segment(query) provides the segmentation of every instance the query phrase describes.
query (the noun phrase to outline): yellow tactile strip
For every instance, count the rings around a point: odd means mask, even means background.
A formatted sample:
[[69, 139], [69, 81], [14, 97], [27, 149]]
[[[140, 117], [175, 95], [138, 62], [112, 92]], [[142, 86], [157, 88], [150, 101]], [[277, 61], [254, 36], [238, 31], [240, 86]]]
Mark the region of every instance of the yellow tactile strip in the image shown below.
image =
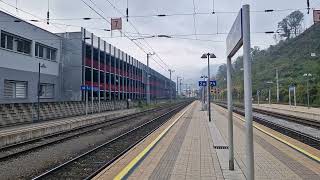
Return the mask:
[[[291, 169], [296, 169], [295, 173], [298, 174], [304, 178], [307, 177], [310, 179], [316, 179], [320, 177], [320, 164], [304, 155], [298, 152], [298, 150], [292, 147], [298, 147], [303, 150], [310, 149], [314, 150], [314, 153], [318, 154], [319, 151], [302, 143], [284, 135], [275, 131], [271, 129], [254, 122], [255, 131], [253, 132], [256, 134], [255, 138], [255, 142], [258, 142], [262, 146], [270, 150], [271, 154], [275, 156], [278, 160], [283, 162], [285, 165]], [[241, 122], [243, 125], [244, 119], [241, 115], [234, 114], [234, 122], [236, 126]], [[226, 116], [228, 111], [218, 106], [214, 106], [217, 110], [221, 112]], [[287, 158], [278, 157], [277, 158], [277, 154], [283, 154]], [[268, 146], [263, 144], [264, 143], [270, 144]], [[258, 155], [260, 152], [255, 151]], [[300, 167], [293, 167], [297, 165]], [[291, 144], [290, 147], [287, 143]]]
[[192, 104], [185, 108], [168, 121], [162, 126], [157, 130], [150, 135], [143, 141], [138, 144], [112, 164], [106, 168], [95, 177], [94, 179], [113, 179], [135, 158], [151, 144], [158, 136], [162, 134], [162, 132], [170, 126], [174, 122], [180, 117], [189, 109], [194, 105]]

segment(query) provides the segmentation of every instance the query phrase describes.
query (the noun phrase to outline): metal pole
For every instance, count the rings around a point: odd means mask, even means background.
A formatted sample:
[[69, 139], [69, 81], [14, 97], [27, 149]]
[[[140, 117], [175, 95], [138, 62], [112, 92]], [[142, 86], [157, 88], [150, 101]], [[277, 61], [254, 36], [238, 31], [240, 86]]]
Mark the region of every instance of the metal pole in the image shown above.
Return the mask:
[[170, 102], [172, 102], [172, 93], [171, 80], [172, 71], [173, 70], [169, 69], [170, 77], [169, 90], [170, 98]]
[[40, 119], [40, 75], [41, 71], [40, 73], [41, 65], [39, 61], [38, 66], [38, 84], [37, 88], [38, 86], [37, 91], [37, 105], [38, 103], [37, 110], [37, 120], [39, 123]]
[[291, 89], [289, 86], [289, 104], [291, 107], [291, 91], [290, 93]]
[[[205, 107], [206, 99], [205, 86], [203, 86], [203, 101]], [[205, 75], [203, 78], [204, 82], [205, 80]]]
[[271, 89], [269, 87], [269, 95], [268, 99], [269, 101], [269, 105], [271, 105]]
[[107, 75], [106, 71], [107, 73], [106, 66], [107, 66], [106, 61], [107, 63], [106, 58], [106, 42], [104, 41], [103, 40], [104, 44], [104, 73], [103, 71], [104, 77], [104, 86], [103, 84], [104, 88], [104, 100], [105, 102], [107, 98], [106, 97], [107, 94], [105, 93], [107, 93], [106, 88], [106, 82], [107, 84], [106, 79], [106, 75]]
[[296, 108], [296, 87], [294, 85], [294, 105]]
[[182, 94], [182, 79], [180, 79], [180, 84], [179, 88], [180, 86], [179, 93], [181, 96]]
[[100, 82], [101, 80], [100, 77], [101, 73], [100, 70], [101, 62], [100, 64], [101, 59], [100, 54], [101, 53], [100, 46], [100, 37], [98, 37], [98, 111], [100, 114], [101, 103], [100, 105], [101, 101], [100, 99], [101, 97], [100, 84], [101, 86]]
[[278, 69], [276, 69], [276, 76], [277, 90], [277, 103], [279, 103], [279, 82], [278, 73]]
[[149, 72], [149, 54], [147, 54], [147, 103], [149, 106], [150, 102], [150, 80], [149, 77], [150, 79], [149, 75], [150, 77]]
[[234, 154], [233, 135], [233, 111], [232, 92], [232, 87], [231, 66], [231, 58], [228, 57], [227, 60], [227, 88], [228, 106], [228, 132], [229, 150], [229, 170], [234, 170]]
[[93, 108], [94, 110], [93, 103], [93, 59], [94, 55], [93, 57], [94, 52], [93, 45], [93, 33], [91, 33], [91, 112], [93, 115]]
[[243, 56], [244, 78], [244, 92], [245, 98], [244, 96], [245, 108], [245, 116], [246, 132], [245, 139], [246, 145], [245, 143], [246, 150], [247, 176], [246, 176], [248, 180], [253, 180], [254, 178], [254, 152], [253, 141], [252, 108], [252, 81], [251, 68], [250, 47], [251, 49], [250, 40], [250, 10], [249, 5], [245, 4], [247, 5], [243, 5], [242, 9], [243, 25]]
[[307, 76], [307, 101], [308, 105], [307, 103], [308, 107], [309, 109], [310, 107], [310, 102], [309, 97], [310, 99], [309, 90], [309, 73]]
[[260, 105], [260, 92], [261, 91], [257, 90], [257, 94], [258, 106]]
[[210, 103], [211, 105], [210, 95], [211, 97], [210, 92], [210, 62], [209, 64], [210, 58], [210, 53], [207, 54], [208, 58], [207, 56], [208, 60], [208, 78], [207, 85], [208, 89], [207, 87], [208, 95], [208, 108], [209, 122], [211, 122], [211, 107]]
[[86, 88], [85, 93], [85, 110], [87, 116], [88, 114], [88, 91]]
[[176, 86], [177, 86], [176, 95], [178, 98], [179, 92], [179, 81], [178, 83], [179, 79], [179, 76], [177, 76], [177, 80], [175, 81], [177, 81]]

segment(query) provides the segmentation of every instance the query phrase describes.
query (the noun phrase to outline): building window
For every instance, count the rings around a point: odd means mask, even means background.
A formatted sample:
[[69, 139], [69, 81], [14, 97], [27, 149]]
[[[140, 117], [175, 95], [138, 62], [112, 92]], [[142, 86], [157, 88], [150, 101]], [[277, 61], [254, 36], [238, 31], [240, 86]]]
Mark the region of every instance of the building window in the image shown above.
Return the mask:
[[22, 53], [27, 54], [31, 54], [31, 47], [32, 41], [15, 35], [2, 31], [1, 32], [1, 47], [7, 49]]
[[21, 81], [5, 80], [4, 87], [4, 97], [9, 98], [27, 98], [27, 82], [25, 81]]
[[40, 98], [54, 98], [54, 84], [40, 84]]
[[51, 61], [56, 61], [56, 52], [57, 50], [48, 46], [43, 45], [39, 43], [36, 43], [35, 46], [35, 56], [39, 58], [44, 58]]

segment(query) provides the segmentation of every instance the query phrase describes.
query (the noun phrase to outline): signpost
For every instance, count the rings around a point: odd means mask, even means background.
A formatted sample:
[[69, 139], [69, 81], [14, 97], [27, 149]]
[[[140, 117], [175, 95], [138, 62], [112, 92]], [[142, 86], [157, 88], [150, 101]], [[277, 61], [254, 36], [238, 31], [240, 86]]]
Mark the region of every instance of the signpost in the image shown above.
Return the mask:
[[294, 85], [290, 85], [292, 86], [289, 86], [289, 104], [291, 107], [291, 93], [293, 90], [294, 100], [294, 105], [296, 108], [296, 87]]
[[244, 91], [245, 115], [246, 133], [245, 137], [246, 157], [247, 162], [246, 163], [247, 170], [246, 174], [246, 178], [250, 180], [254, 180], [254, 163], [253, 140], [252, 113], [252, 85], [251, 74], [250, 41], [250, 14], [249, 5], [243, 5], [237, 16], [233, 25], [227, 37], [226, 43], [227, 47], [227, 78], [228, 100], [228, 121], [229, 155], [229, 169], [234, 171], [234, 162], [233, 131], [232, 108], [232, 96], [231, 63], [231, 59], [241, 47], [243, 44], [243, 57], [244, 79]]
[[320, 21], [320, 10], [313, 10], [313, 17], [314, 23], [319, 23]]
[[93, 91], [99, 91], [99, 87], [94, 87], [92, 88], [91, 86], [87, 85], [81, 85], [80, 88], [81, 91], [85, 91], [85, 111], [87, 116], [88, 112], [88, 96], [89, 90], [90, 92], [93, 88]]
[[207, 86], [207, 82], [205, 81], [199, 81], [198, 84], [199, 82], [199, 86]]
[[[201, 86], [205, 86], [203, 87], [207, 86], [207, 81], [198, 81], [200, 87]], [[213, 87], [214, 87], [218, 84], [217, 83], [215, 80], [211, 80], [210, 82], [210, 86]]]

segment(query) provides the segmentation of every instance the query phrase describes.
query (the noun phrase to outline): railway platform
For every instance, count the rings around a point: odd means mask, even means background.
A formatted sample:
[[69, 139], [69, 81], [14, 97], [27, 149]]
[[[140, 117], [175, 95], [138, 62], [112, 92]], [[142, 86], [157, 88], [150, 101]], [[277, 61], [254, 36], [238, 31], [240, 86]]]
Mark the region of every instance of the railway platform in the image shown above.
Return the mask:
[[270, 111], [278, 112], [279, 113], [291, 115], [299, 117], [311, 119], [316, 120], [320, 122], [320, 108], [316, 108], [312, 107], [309, 108], [305, 106], [293, 106], [281, 104], [253, 104], [253, 107], [259, 109]]
[[[207, 112], [201, 110], [201, 105], [198, 100], [183, 110], [172, 118], [160, 128], [113, 163], [98, 174], [94, 179], [167, 179], [246, 179], [245, 172], [246, 172], [244, 139], [245, 133], [243, 118], [239, 115], [234, 114], [235, 170], [231, 172], [228, 167], [227, 128], [227, 111], [221, 107], [214, 105], [212, 112], [213, 118], [211, 122], [208, 122]], [[255, 179], [320, 179], [320, 163], [297, 150], [294, 147], [307, 151], [315, 157], [320, 157], [320, 153], [318, 149], [311, 148], [305, 145], [258, 124], [254, 123]]]
[[105, 121], [110, 119], [135, 113], [141, 110], [135, 108], [131, 109], [126, 109], [111, 111], [80, 116], [71, 117], [54, 120], [43, 121], [35, 123], [15, 125], [16, 126], [0, 127], [0, 147], [6, 146], [24, 141], [28, 141], [28, 140], [36, 138], [40, 138], [44, 136], [53, 134], [69, 130], [88, 125]]

